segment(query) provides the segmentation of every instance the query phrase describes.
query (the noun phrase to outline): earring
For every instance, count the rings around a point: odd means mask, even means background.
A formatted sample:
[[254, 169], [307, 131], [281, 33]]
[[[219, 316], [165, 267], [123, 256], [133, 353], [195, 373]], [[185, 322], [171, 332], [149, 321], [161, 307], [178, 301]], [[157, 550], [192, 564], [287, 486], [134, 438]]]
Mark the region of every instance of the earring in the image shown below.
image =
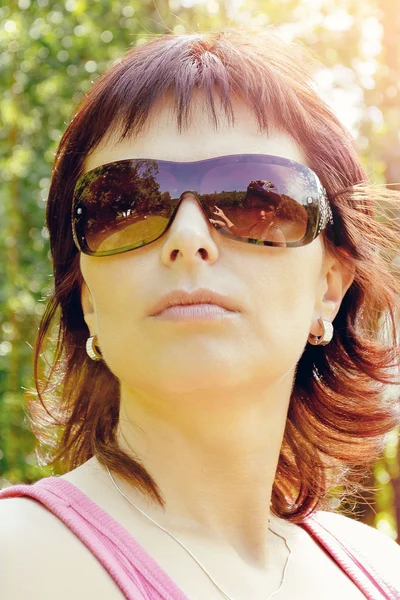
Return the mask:
[[331, 322], [319, 318], [318, 321], [323, 329], [323, 333], [319, 336], [316, 336], [310, 333], [308, 337], [308, 342], [313, 345], [328, 345], [331, 340], [333, 336], [333, 326]]
[[99, 348], [97, 346], [97, 336], [95, 335], [96, 336], [89, 337], [86, 342], [86, 351], [89, 357], [94, 361], [99, 361], [103, 358]]

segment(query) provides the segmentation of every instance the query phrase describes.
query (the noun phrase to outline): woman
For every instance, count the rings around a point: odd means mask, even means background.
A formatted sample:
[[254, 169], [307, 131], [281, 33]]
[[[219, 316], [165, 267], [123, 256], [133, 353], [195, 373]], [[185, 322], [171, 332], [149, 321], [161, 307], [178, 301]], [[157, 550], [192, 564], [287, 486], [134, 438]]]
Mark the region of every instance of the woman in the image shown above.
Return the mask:
[[[386, 392], [396, 380], [396, 282], [389, 267], [391, 253], [399, 248], [396, 233], [374, 217], [374, 205], [391, 195], [369, 187], [348, 134], [310, 86], [306, 57], [268, 32], [256, 36], [228, 30], [217, 33], [159, 37], [131, 51], [95, 83], [66, 130], [56, 156], [47, 212], [54, 269], [54, 289], [37, 338], [35, 374], [39, 397], [49, 412], [44, 414], [32, 400], [31, 419], [37, 438], [49, 447], [65, 474], [2, 490], [0, 506], [1, 564], [7, 565], [1, 588], [8, 598], [52, 598], [57, 585], [57, 598], [218, 599], [400, 598], [399, 545], [376, 530], [334, 510], [346, 493], [362, 489], [361, 477], [383, 450], [386, 433], [400, 423], [398, 401]], [[258, 223], [260, 207], [255, 213], [245, 194], [251, 182], [270, 182], [280, 203], [273, 220], [285, 239], [253, 238], [240, 231]], [[59, 341], [50, 372], [43, 369], [40, 357], [59, 318]], [[239, 229], [230, 233], [226, 218]], [[45, 564], [46, 576], [37, 576]]]
[[[216, 205], [214, 207], [214, 214], [218, 216], [218, 219], [210, 219], [211, 223], [216, 224], [229, 229], [230, 233], [239, 237], [245, 237], [252, 239], [283, 242], [286, 246], [286, 236], [279, 226], [275, 224], [274, 220], [280, 208], [281, 203], [281, 196], [272, 183], [264, 180], [252, 181], [247, 188], [244, 203], [246, 206], [246, 213], [249, 217], [248, 221], [244, 227], [238, 227], [229, 219], [221, 208]], [[307, 221], [306, 214], [304, 219], [299, 221], [301, 230], [299, 233], [301, 238], [303, 229], [306, 225]], [[233, 216], [240, 219], [244, 212], [242, 207], [235, 211]], [[277, 220], [282, 225], [281, 211]], [[294, 220], [290, 219], [287, 222], [291, 228]]]

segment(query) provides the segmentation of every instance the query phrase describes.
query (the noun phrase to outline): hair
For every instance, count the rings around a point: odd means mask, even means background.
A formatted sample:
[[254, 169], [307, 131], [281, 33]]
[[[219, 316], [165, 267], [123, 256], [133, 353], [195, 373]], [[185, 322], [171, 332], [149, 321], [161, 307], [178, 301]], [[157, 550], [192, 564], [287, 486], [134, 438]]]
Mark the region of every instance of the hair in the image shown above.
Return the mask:
[[[66, 472], [94, 457], [161, 505], [165, 505], [160, 489], [142, 464], [120, 449], [116, 437], [120, 407], [119, 382], [104, 362], [92, 362], [84, 348], [89, 332], [85, 323], [80, 300], [82, 281], [78, 252], [71, 233], [71, 206], [74, 187], [83, 167], [84, 158], [113, 130], [122, 137], [139, 135], [152, 115], [151, 110], [166, 93], [172, 92], [178, 131], [190, 126], [190, 107], [194, 91], [203, 90], [209, 117], [218, 129], [217, 101], [232, 126], [236, 122], [231, 98], [242, 98], [254, 112], [261, 131], [268, 132], [270, 126], [290, 134], [302, 149], [311, 168], [316, 172], [327, 191], [335, 224], [322, 232], [324, 248], [354, 271], [354, 280], [344, 296], [334, 323], [334, 337], [326, 347], [307, 344], [298, 363], [272, 492], [271, 511], [279, 517], [299, 523], [315, 510], [333, 510], [332, 494], [344, 496], [368, 489], [361, 483], [366, 472], [380, 456], [385, 446], [387, 433], [400, 423], [400, 411], [397, 392], [399, 360], [396, 312], [399, 306], [396, 278], [390, 264], [398, 249], [398, 233], [390, 220], [377, 215], [382, 203], [399, 207], [399, 196], [382, 186], [371, 186], [358, 158], [354, 141], [313, 87], [311, 76], [315, 58], [300, 45], [282, 42], [271, 29], [258, 34], [230, 29], [216, 32], [178, 35], [164, 34], [128, 51], [119, 62], [98, 78], [74, 114], [60, 142], [54, 163], [46, 214], [54, 273], [54, 285], [41, 320], [34, 353], [35, 390], [29, 392], [28, 415], [37, 443], [36, 452], [41, 464], [50, 464]], [[48, 347], [49, 362], [42, 360]]]

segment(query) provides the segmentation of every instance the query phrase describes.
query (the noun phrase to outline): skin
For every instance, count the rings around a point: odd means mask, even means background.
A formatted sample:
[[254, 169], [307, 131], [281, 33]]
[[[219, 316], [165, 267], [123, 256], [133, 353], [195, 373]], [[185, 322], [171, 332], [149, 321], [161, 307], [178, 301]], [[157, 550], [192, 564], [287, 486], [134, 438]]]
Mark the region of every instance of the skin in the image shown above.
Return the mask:
[[[142, 493], [114, 475], [122, 491], [161, 524], [186, 540], [201, 540], [235, 550], [247, 563], [263, 569], [270, 559], [271, 537], [268, 527], [272, 489], [297, 362], [303, 353], [309, 333], [321, 335], [318, 317], [332, 321], [354, 276], [324, 250], [322, 236], [302, 248], [275, 248], [245, 244], [223, 237], [211, 226], [193, 195], [185, 195], [171, 228], [157, 241], [143, 248], [115, 256], [96, 258], [81, 254], [80, 264], [85, 283], [82, 289], [82, 308], [91, 335], [97, 335], [104, 359], [122, 386], [118, 443], [130, 454], [138, 455], [161, 489], [167, 507], [147, 503]], [[263, 153], [281, 156], [307, 164], [303, 153], [290, 136], [275, 129], [262, 134], [251, 111], [241, 100], [234, 100], [236, 126], [230, 127], [222, 115], [218, 131], [207, 118], [200, 94], [194, 100], [192, 125], [179, 135], [170, 102], [162, 101], [150, 117], [148, 127], [140, 137], [119, 143], [113, 135], [86, 158], [85, 171], [107, 162], [129, 158], [149, 158], [180, 161], [191, 161], [237, 153]], [[191, 290], [204, 286], [236, 299], [241, 311], [236, 316], [211, 322], [181, 323], [151, 319], [147, 312], [162, 295], [176, 288]]]

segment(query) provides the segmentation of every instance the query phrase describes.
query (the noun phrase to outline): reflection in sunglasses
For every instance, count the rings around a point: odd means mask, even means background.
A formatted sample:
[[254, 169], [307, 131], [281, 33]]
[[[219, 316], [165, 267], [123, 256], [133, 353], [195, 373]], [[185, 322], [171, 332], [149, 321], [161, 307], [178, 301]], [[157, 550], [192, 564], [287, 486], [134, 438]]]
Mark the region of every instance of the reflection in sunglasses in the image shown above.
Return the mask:
[[73, 226], [76, 232], [75, 240], [85, 251], [99, 253], [116, 253], [140, 247], [158, 239], [166, 230], [179, 203], [189, 191], [200, 203], [211, 224], [222, 234], [253, 243], [272, 242], [284, 245], [303, 245], [312, 240], [321, 221], [321, 191], [316, 176], [308, 167], [280, 157], [244, 155], [235, 155], [191, 163], [178, 163], [144, 159], [137, 159], [118, 161], [93, 169], [79, 179], [74, 194], [74, 215]]

